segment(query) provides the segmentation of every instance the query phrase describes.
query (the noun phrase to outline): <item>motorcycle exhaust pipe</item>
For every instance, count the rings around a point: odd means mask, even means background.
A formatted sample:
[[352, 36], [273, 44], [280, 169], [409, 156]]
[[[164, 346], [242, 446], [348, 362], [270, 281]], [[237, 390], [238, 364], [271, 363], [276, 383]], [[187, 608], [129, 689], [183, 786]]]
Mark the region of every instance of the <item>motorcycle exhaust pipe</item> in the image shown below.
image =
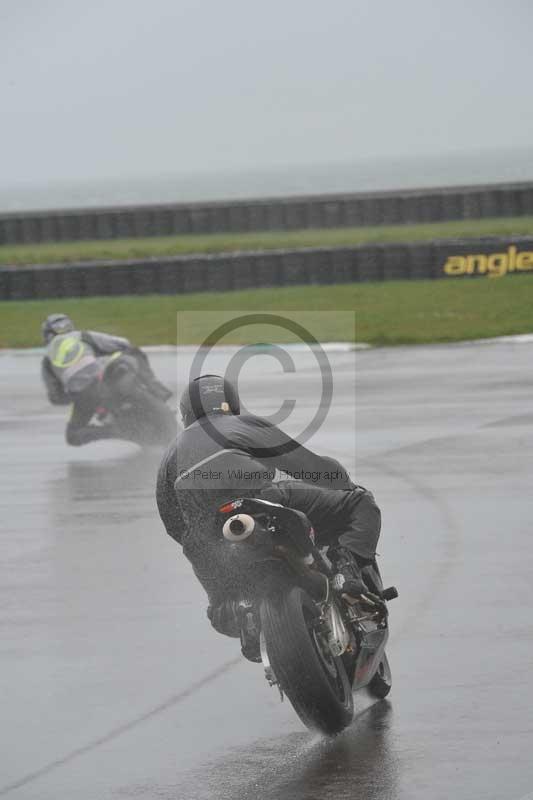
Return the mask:
[[238, 514], [229, 518], [224, 524], [222, 532], [225, 539], [233, 543], [241, 542], [249, 538], [253, 533], [256, 527], [256, 523], [253, 517], [247, 514]]

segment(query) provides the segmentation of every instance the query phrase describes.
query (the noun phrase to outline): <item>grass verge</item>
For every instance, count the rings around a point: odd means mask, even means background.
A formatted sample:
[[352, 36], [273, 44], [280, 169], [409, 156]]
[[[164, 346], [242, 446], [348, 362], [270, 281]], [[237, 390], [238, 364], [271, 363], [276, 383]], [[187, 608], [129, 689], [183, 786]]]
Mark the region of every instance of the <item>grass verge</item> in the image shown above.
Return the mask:
[[371, 243], [427, 241], [437, 238], [462, 238], [498, 235], [504, 236], [533, 234], [533, 217], [521, 217], [446, 222], [427, 224], [326, 229], [229, 234], [188, 235], [104, 241], [90, 241], [10, 246], [0, 246], [0, 264], [9, 265], [65, 263], [89, 260], [130, 259], [179, 255], [195, 253], [232, 252], [246, 250], [263, 250], [285, 248], [344, 246]]
[[[0, 302], [0, 347], [29, 347], [40, 345], [40, 323], [48, 314], [59, 310], [72, 315], [78, 326], [123, 335], [140, 344], [171, 344], [176, 342], [176, 311], [183, 310], [203, 312], [271, 310], [282, 314], [294, 310], [308, 311], [311, 316], [317, 311], [331, 311], [330, 315], [320, 315], [318, 334], [322, 341], [357, 341], [380, 345], [416, 344], [454, 341], [523, 333], [533, 331], [533, 276], [513, 276], [495, 280], [490, 279], [393, 282], [326, 286], [310, 286], [223, 293], [160, 296], [101, 298], [10, 302]], [[199, 331], [205, 331], [200, 313], [197, 324], [190, 320], [185, 332], [185, 342], [199, 342]], [[355, 336], [353, 326], [337, 311], [355, 310]], [[288, 341], [285, 332], [281, 330], [277, 341]], [[236, 334], [231, 341], [243, 341]], [[317, 324], [311, 329], [317, 334]]]

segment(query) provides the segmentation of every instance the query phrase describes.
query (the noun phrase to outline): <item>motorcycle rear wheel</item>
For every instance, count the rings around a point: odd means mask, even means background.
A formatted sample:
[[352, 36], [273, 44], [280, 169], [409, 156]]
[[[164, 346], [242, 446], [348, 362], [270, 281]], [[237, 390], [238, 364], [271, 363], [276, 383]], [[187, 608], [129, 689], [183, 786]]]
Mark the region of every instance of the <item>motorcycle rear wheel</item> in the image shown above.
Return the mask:
[[265, 599], [261, 605], [260, 617], [269, 661], [281, 688], [286, 694], [299, 717], [307, 727], [331, 736], [339, 733], [351, 723], [353, 716], [353, 701], [352, 690], [341, 658], [334, 657], [329, 650], [317, 625], [317, 606], [302, 588], [294, 587], [273, 598]]
[[138, 388], [129, 400], [130, 407], [127, 411], [119, 409], [116, 415], [118, 425], [129, 438], [141, 445], [149, 446], [168, 445], [172, 442], [177, 434], [177, 426], [175, 416], [168, 406], [161, 400], [155, 397], [147, 390], [143, 388]]

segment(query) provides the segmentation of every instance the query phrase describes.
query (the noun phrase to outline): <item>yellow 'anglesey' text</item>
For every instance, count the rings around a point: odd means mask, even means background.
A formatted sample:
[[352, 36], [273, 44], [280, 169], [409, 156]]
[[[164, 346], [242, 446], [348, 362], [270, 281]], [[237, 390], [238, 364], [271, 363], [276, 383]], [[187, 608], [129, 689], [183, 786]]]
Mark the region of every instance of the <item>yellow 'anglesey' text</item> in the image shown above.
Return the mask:
[[506, 252], [502, 252], [490, 254], [473, 254], [453, 256], [448, 257], [443, 269], [447, 275], [452, 276], [479, 274], [491, 277], [501, 277], [509, 272], [522, 271], [533, 271], [533, 252], [529, 251], [518, 252], [515, 245], [510, 245]]

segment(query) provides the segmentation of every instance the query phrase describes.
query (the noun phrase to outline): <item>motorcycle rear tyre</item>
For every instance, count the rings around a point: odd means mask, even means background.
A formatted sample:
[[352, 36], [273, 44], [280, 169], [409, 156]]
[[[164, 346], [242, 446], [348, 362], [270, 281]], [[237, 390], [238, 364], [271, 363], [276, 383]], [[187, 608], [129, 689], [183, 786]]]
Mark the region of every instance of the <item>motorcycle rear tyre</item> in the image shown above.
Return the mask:
[[352, 690], [341, 658], [333, 657], [326, 648], [320, 646], [320, 637], [316, 633], [317, 606], [301, 587], [292, 587], [276, 597], [265, 599], [261, 605], [260, 616], [269, 661], [281, 688], [285, 692], [297, 714], [306, 726], [329, 736], [336, 735], [349, 725], [353, 717], [353, 701]]
[[138, 388], [130, 399], [132, 407], [127, 414], [118, 412], [118, 424], [131, 439], [141, 445], [147, 446], [154, 445], [169, 445], [174, 439], [177, 434], [177, 425], [174, 413], [163, 401], [155, 397], [147, 390], [143, 388]]

